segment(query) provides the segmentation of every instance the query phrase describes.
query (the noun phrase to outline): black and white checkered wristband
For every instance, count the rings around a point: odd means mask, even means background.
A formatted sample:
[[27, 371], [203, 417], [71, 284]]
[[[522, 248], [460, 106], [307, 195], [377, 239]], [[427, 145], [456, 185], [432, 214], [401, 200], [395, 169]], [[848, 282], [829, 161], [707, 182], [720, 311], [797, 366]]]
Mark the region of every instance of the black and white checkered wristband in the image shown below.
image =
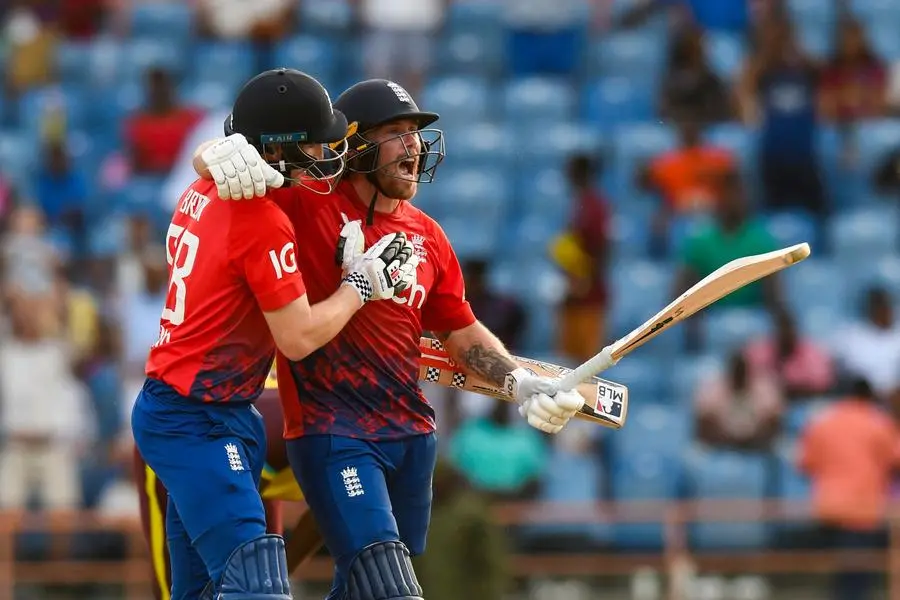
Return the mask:
[[365, 276], [357, 272], [352, 272], [344, 278], [343, 282], [348, 284], [355, 288], [364, 303], [368, 302], [371, 298], [373, 294], [373, 290], [371, 284]]

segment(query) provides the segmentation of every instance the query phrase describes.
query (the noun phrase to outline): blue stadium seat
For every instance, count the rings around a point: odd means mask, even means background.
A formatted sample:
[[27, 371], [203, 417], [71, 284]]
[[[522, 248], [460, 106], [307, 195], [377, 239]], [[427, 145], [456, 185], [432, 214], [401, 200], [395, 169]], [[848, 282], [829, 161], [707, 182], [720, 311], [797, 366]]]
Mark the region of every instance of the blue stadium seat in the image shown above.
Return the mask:
[[766, 219], [766, 228], [776, 241], [779, 248], [807, 241], [813, 249], [817, 247], [817, 230], [815, 220], [808, 214], [798, 211], [786, 211], [769, 215]]
[[164, 178], [157, 176], [135, 176], [129, 182], [122, 197], [124, 203], [119, 207], [124, 211], [129, 213], [132, 212], [153, 213], [161, 207], [160, 190], [163, 188]]
[[616, 128], [611, 139], [612, 143], [612, 153], [615, 158], [612, 167], [613, 197], [629, 197], [633, 195], [635, 177], [638, 169], [642, 167], [652, 158], [661, 153], [671, 149], [676, 146], [676, 138], [672, 129], [665, 125], [653, 123], [636, 124], [626, 125]]
[[59, 109], [63, 111], [65, 116], [65, 123], [67, 128], [79, 128], [89, 122], [92, 114], [91, 98], [85, 89], [74, 86], [36, 88], [26, 92], [19, 98], [19, 106], [20, 124], [26, 134], [35, 137], [39, 137], [45, 116], [52, 111]]
[[205, 82], [216, 81], [232, 88], [236, 91], [248, 80], [256, 74], [256, 67], [255, 50], [251, 44], [242, 42], [208, 42], [196, 45], [192, 50], [193, 62], [191, 82], [201, 81]]
[[190, 105], [207, 110], [216, 110], [231, 107], [238, 91], [232, 83], [209, 80], [186, 83], [180, 95], [182, 101]]
[[808, 477], [799, 469], [797, 464], [799, 447], [795, 440], [779, 445], [778, 454], [780, 496], [785, 500], [808, 501], [811, 497], [811, 483]]
[[[628, 426], [610, 438], [609, 452], [611, 495], [614, 500], [625, 502], [647, 500], [673, 499], [678, 497], [682, 483], [681, 456], [690, 431], [689, 412], [672, 405], [655, 403], [651, 401], [631, 402]], [[637, 523], [615, 525], [615, 545], [621, 548], [646, 550], [659, 549], [662, 545], [662, 526], [658, 523]]]
[[568, 218], [570, 213], [571, 197], [569, 186], [561, 169], [548, 165], [536, 165], [532, 168], [525, 168], [517, 169], [514, 184], [514, 200], [510, 208], [514, 217], [518, 213], [541, 216], [555, 222], [559, 222]]
[[670, 365], [662, 358], [651, 354], [641, 355], [634, 354], [603, 373], [602, 377], [612, 380], [625, 385], [629, 388], [630, 399], [633, 403], [642, 402], [661, 404], [667, 404], [672, 400], [669, 382]]
[[[562, 286], [547, 287], [548, 284], [541, 284], [545, 286], [539, 291], [547, 296], [554, 295], [553, 300], [533, 300], [524, 295], [518, 296], [524, 304], [527, 317], [527, 323], [521, 343], [524, 355], [532, 355], [554, 344], [557, 336], [558, 326], [558, 302], [563, 290]], [[552, 280], [562, 282], [561, 276], [554, 270], [546, 271], [546, 276]]]
[[756, 151], [756, 141], [754, 132], [741, 124], [733, 123], [712, 125], [705, 133], [704, 137], [709, 143], [726, 149], [732, 152], [745, 172], [754, 168], [757, 160]]
[[670, 221], [668, 235], [668, 245], [669, 251], [672, 256], [681, 256], [685, 244], [688, 239], [694, 236], [710, 225], [712, 218], [709, 214], [701, 213], [696, 214], [680, 215], [675, 217]]
[[[896, 27], [900, 21], [900, 6], [893, 0], [850, 0], [849, 5], [849, 9], [853, 16], [867, 26], [875, 25], [880, 22], [888, 24]], [[881, 58], [888, 58], [885, 55]]]
[[[468, 125], [452, 129], [443, 126], [444, 120], [444, 113], [436, 109], [441, 115], [441, 119], [435, 126], [443, 127], [448, 140], [452, 140], [453, 149], [445, 159], [446, 166], [455, 168], [472, 167], [483, 167], [487, 165], [493, 165], [503, 169], [512, 164], [514, 153], [518, 151], [512, 133], [508, 128], [493, 121], [473, 122], [469, 121]], [[419, 106], [428, 106], [428, 110], [432, 110], [431, 105], [421, 104]]]
[[510, 194], [505, 177], [494, 169], [486, 168], [470, 168], [472, 169], [447, 170], [441, 173], [442, 181], [440, 185], [440, 205], [437, 209], [437, 215], [449, 217], [458, 216], [477, 217], [480, 222], [489, 223], [491, 227], [496, 227], [507, 210]]
[[664, 71], [667, 50], [665, 38], [652, 31], [646, 30], [619, 32], [604, 36], [592, 42], [588, 50], [590, 57], [589, 68], [591, 73], [597, 73], [603, 76], [622, 76], [643, 81], [661, 77]]
[[350, 2], [346, 0], [317, 0], [313, 2], [300, 2], [297, 14], [300, 26], [304, 31], [315, 32], [345, 32], [351, 27], [354, 17], [353, 13], [354, 9]]
[[798, 436], [806, 429], [809, 424], [828, 404], [830, 400], [825, 397], [820, 398], [810, 399], [801, 402], [791, 403], [787, 408], [784, 419], [784, 425], [786, 433], [790, 436]]
[[740, 37], [730, 32], [722, 31], [709, 31], [704, 34], [705, 55], [712, 69], [724, 83], [736, 80], [744, 63], [747, 53], [746, 45]]
[[34, 147], [33, 138], [20, 130], [0, 130], [0, 171], [5, 179], [10, 180], [17, 188], [22, 187], [31, 182], [38, 156], [38, 149]]
[[[565, 290], [565, 279], [556, 267], [547, 260], [535, 260], [528, 262], [516, 262], [516, 289], [515, 293], [523, 302], [544, 307], [551, 307], [560, 300]], [[548, 325], [555, 325], [555, 317], [552, 312], [544, 316]], [[532, 352], [544, 350], [550, 346], [545, 345], [537, 348], [531, 347]]]
[[867, 27], [868, 35], [874, 51], [880, 58], [886, 62], [893, 62], [900, 59], [900, 38], [896, 34], [898, 25], [900, 25], [900, 21], [896, 19], [897, 14], [896, 12], [891, 16], [895, 17], [886, 20], [878, 19], [871, 22]]
[[461, 31], [453, 31], [437, 40], [437, 50], [435, 60], [432, 66], [434, 75], [467, 74], [490, 77], [498, 76], [504, 68], [505, 53], [504, 40], [501, 35], [493, 35], [479, 34], [469, 29]]
[[768, 313], [761, 309], [728, 308], [712, 311], [703, 318], [703, 326], [705, 333], [706, 350], [715, 354], [725, 356], [740, 350], [749, 341], [771, 333], [772, 323]]
[[474, 121], [487, 120], [491, 115], [489, 114], [494, 101], [494, 96], [487, 81], [481, 78], [458, 76], [448, 76], [432, 80], [424, 87], [419, 104], [423, 109], [440, 114], [442, 123], [449, 122], [470, 124]]
[[900, 255], [893, 254], [875, 257], [871, 260], [855, 264], [852, 275], [853, 287], [859, 290], [866, 289], [874, 285], [885, 287], [896, 297], [900, 298]]
[[834, 343], [835, 323], [845, 322], [848, 317], [847, 311], [837, 311], [833, 307], [812, 305], [801, 308], [801, 312], [795, 313], [800, 330], [811, 339], [824, 344]]
[[562, 167], [567, 159], [575, 153], [586, 153], [593, 156], [598, 156], [603, 146], [603, 138], [598, 129], [588, 124], [574, 121], [555, 121], [551, 122], [534, 122], [520, 128], [511, 130], [516, 131], [517, 162], [521, 168]]
[[650, 215], [634, 211], [630, 212], [616, 211], [613, 216], [609, 231], [612, 239], [614, 255], [619, 259], [646, 259], [650, 248]]
[[464, 261], [472, 258], [483, 258], [492, 255], [497, 246], [496, 225], [485, 220], [468, 217], [454, 216], [441, 219], [440, 223], [460, 260]]
[[448, 5], [446, 16], [446, 25], [451, 31], [458, 32], [474, 31], [481, 33], [499, 32], [503, 26], [503, 7], [501, 3], [493, 2], [484, 2], [480, 0], [456, 0]]
[[127, 227], [120, 213], [119, 215], [110, 215], [96, 223], [88, 232], [88, 251], [91, 255], [99, 257], [114, 257], [127, 249], [128, 232]]
[[785, 297], [795, 314], [799, 315], [812, 306], [826, 307], [831, 309], [833, 313], [840, 313], [848, 309], [849, 303], [847, 292], [848, 287], [839, 283], [843, 278], [843, 274], [837, 265], [829, 260], [813, 256], [793, 267], [788, 275], [780, 278], [780, 282], [783, 288]]
[[821, 59], [826, 59], [832, 55], [834, 44], [834, 27], [810, 21], [800, 21], [794, 23], [795, 35], [799, 45], [803, 50], [814, 58]]
[[624, 123], [637, 123], [651, 120], [656, 115], [656, 87], [646, 82], [635, 82], [630, 77], [604, 77], [588, 84], [584, 91], [582, 103], [582, 116], [587, 121], [608, 129]]
[[[693, 497], [700, 499], [722, 499], [763, 500], [766, 496], [770, 465], [774, 463], [766, 456], [694, 448], [687, 456], [685, 463], [685, 472], [688, 487]], [[740, 549], [764, 547], [769, 537], [769, 528], [767, 523], [761, 521], [745, 523], [732, 520], [704, 521], [701, 513], [698, 521], [690, 529], [691, 546], [700, 549]]]
[[837, 15], [835, 3], [829, 2], [822, 2], [819, 0], [789, 0], [787, 3], [787, 8], [792, 21], [795, 23], [811, 23], [817, 25], [829, 25], [835, 23], [837, 19]]
[[[547, 214], [532, 212], [521, 218], [514, 228], [510, 243], [506, 244], [506, 252], [525, 261], [541, 258], [546, 259], [548, 255], [548, 248], [551, 241], [563, 230], [567, 212], [563, 206]], [[514, 212], [515, 207], [511, 207]]]
[[129, 40], [121, 50], [123, 52], [120, 72], [124, 74], [123, 83], [136, 83], [143, 84], [146, 72], [149, 68], [162, 68], [178, 79], [183, 74], [186, 67], [185, 52], [183, 47], [164, 39], [143, 38]]
[[91, 81], [92, 77], [92, 46], [91, 42], [63, 40], [57, 46], [55, 52], [55, 68], [60, 82], [66, 84], [75, 83], [83, 85]]
[[307, 73], [315, 77], [327, 85], [335, 76], [338, 57], [338, 49], [328, 38], [301, 34], [287, 39], [278, 44], [273, 53], [273, 62], [279, 66], [289, 66]]
[[[674, 271], [671, 265], [643, 260], [621, 260], [613, 264], [609, 279], [613, 293], [610, 325], [617, 335], [626, 333], [651, 317], [670, 301], [672, 297]], [[658, 342], [663, 333], [657, 339], [648, 343], [648, 347]]]
[[139, 2], [132, 5], [129, 10], [131, 20], [130, 34], [137, 38], [150, 38], [160, 40], [169, 40], [180, 43], [188, 40], [192, 33], [194, 18], [192, 7], [188, 3], [166, 2]]
[[877, 119], [859, 122], [856, 127], [855, 138], [866, 142], [858, 145], [858, 170], [866, 183], [870, 182], [874, 170], [878, 168], [887, 155], [900, 146], [900, 119]]
[[575, 104], [576, 100], [570, 88], [565, 82], [553, 78], [537, 77], [528, 77], [510, 80], [503, 91], [504, 116], [509, 121], [522, 123], [534, 120], [546, 121], [565, 121], [574, 115]]
[[838, 260], [849, 262], [860, 260], [869, 260], [874, 256], [896, 253], [900, 234], [900, 221], [895, 207], [858, 209], [840, 214], [829, 223], [829, 244]]

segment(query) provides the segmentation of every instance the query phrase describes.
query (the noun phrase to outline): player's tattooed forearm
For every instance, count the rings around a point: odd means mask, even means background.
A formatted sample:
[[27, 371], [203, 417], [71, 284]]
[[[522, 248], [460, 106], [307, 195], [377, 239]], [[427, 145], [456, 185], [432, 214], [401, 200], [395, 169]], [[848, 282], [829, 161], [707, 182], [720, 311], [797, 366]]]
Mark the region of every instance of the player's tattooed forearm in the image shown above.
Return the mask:
[[477, 375], [489, 383], [498, 386], [503, 386], [507, 374], [516, 369], [518, 364], [496, 349], [487, 347], [477, 342], [461, 351], [461, 363], [472, 373]]

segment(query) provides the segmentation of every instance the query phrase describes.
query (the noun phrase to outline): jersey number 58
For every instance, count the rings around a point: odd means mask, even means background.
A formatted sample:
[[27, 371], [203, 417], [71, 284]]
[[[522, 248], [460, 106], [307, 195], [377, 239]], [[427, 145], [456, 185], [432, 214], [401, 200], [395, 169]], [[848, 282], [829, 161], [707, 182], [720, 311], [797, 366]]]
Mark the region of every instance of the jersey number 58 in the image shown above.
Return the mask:
[[[193, 268], [200, 242], [198, 237], [183, 227], [170, 223], [167, 233], [166, 250], [167, 261], [171, 268], [171, 272], [166, 304], [161, 316], [162, 320], [167, 321], [173, 325], [179, 325], [184, 321], [185, 313], [186, 289], [186, 278], [190, 275]], [[170, 304], [174, 286], [174, 306]]]

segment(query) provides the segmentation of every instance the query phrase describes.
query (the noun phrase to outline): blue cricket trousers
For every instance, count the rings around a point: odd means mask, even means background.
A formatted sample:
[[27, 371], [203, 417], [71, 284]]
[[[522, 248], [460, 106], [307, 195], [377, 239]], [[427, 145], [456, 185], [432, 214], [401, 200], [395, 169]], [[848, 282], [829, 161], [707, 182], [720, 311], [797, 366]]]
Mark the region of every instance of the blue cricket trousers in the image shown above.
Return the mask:
[[432, 478], [436, 460], [436, 434], [426, 434], [393, 441], [371, 441], [331, 435], [314, 435], [288, 440], [286, 444], [289, 461], [307, 502], [314, 514], [336, 567], [333, 588], [327, 600], [341, 599], [349, 568], [358, 552], [375, 542], [399, 540], [405, 544], [413, 556], [424, 553], [432, 503]]
[[196, 600], [209, 580], [219, 581], [232, 551], [242, 544], [266, 534], [265, 513], [258, 487], [266, 454], [265, 428], [260, 413], [250, 404], [208, 404], [182, 397], [166, 384], [148, 379], [137, 399], [132, 412], [132, 429], [138, 450], [169, 492], [166, 527], [172, 574], [172, 600]]

